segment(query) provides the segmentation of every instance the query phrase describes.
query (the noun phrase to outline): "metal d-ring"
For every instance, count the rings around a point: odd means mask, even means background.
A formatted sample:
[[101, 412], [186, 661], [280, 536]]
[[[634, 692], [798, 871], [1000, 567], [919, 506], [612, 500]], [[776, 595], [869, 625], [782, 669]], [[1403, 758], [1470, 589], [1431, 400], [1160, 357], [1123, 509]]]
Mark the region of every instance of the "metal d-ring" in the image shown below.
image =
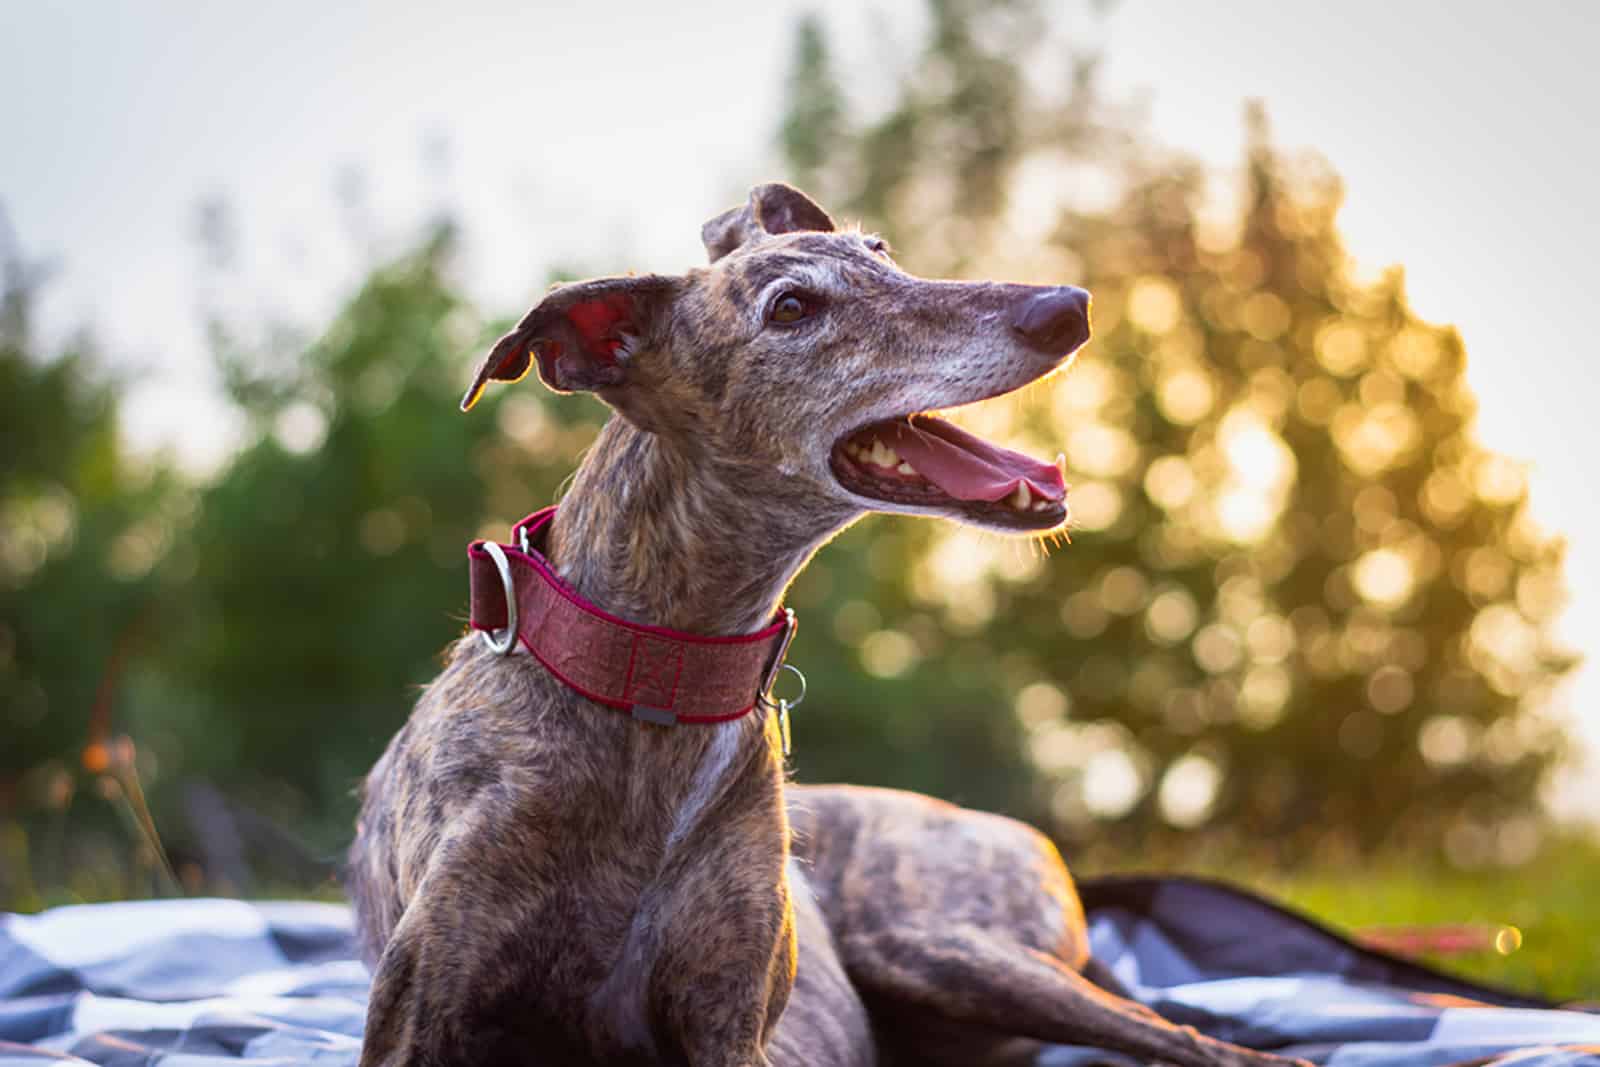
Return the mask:
[[518, 638], [519, 617], [518, 604], [508, 560], [500, 545], [492, 541], [485, 541], [482, 546], [495, 563], [503, 583], [507, 615], [507, 627], [497, 631], [480, 631], [480, 635], [489, 649], [497, 655], [505, 656], [515, 648]]
[[797, 629], [797, 617], [792, 609], [783, 608], [784, 632], [778, 648], [772, 659], [771, 664], [763, 680], [757, 695], [758, 701], [770, 707], [777, 707], [770, 701], [770, 694], [774, 684], [782, 668], [787, 665], [784, 661]]

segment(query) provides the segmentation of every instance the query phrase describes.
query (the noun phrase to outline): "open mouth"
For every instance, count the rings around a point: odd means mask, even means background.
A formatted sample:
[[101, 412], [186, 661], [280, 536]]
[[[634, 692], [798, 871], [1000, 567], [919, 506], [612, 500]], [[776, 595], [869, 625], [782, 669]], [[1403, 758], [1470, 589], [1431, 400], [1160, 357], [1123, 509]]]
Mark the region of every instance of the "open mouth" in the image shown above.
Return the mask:
[[930, 415], [920, 414], [875, 422], [846, 435], [835, 444], [830, 457], [832, 471], [842, 486], [857, 495], [909, 507], [955, 511], [979, 524], [1029, 531], [1053, 529], [1067, 520], [1066, 486], [1059, 467], [995, 446], [948, 422]]

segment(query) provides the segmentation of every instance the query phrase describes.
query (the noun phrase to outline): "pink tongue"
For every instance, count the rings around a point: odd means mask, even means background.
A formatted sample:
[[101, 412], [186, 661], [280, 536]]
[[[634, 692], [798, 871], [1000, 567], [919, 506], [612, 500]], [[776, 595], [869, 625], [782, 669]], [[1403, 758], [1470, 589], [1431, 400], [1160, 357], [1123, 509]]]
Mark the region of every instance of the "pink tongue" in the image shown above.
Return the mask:
[[1059, 468], [990, 444], [952, 424], [933, 417], [921, 416], [918, 424], [905, 420], [882, 424], [859, 436], [863, 439], [880, 438], [921, 474], [955, 499], [970, 501], [1000, 501], [1014, 492], [1018, 485], [1027, 482], [1031, 496], [1059, 502], [1066, 496], [1066, 486]]

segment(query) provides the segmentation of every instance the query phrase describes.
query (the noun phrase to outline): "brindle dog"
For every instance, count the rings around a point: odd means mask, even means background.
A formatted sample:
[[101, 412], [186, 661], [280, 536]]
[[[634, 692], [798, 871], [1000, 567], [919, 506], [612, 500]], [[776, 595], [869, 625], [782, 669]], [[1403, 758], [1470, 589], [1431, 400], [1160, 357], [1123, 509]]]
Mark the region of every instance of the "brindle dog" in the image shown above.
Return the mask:
[[[1090, 1044], [1176, 1064], [1265, 1067], [1285, 1060], [1215, 1041], [1104, 991], [1081, 975], [1088, 958], [1084, 919], [1071, 879], [1051, 843], [1023, 824], [888, 790], [786, 787], [777, 722], [759, 712], [718, 726], [652, 726], [585, 700], [526, 655], [497, 656], [464, 637], [370, 774], [348, 872], [367, 961], [375, 967], [362, 1065], [692, 1065], [696, 1067], [1024, 1063], [1046, 1042]], [[554, 390], [595, 390], [614, 410], [555, 517], [545, 553], [560, 575], [585, 598], [627, 619], [708, 635], [746, 634], [766, 624], [786, 587], [818, 547], [869, 510], [932, 514], [1009, 532], [1053, 529], [1066, 521], [1064, 487], [1054, 469], [989, 445], [918, 413], [1006, 394], [1059, 368], [1088, 337], [1088, 295], [1078, 289], [919, 280], [896, 267], [880, 239], [837, 229], [827, 214], [795, 189], [772, 183], [703, 228], [712, 265], [682, 275], [609, 278], [556, 288], [482, 363], [469, 402], [489, 379], [516, 380], [531, 364]]]

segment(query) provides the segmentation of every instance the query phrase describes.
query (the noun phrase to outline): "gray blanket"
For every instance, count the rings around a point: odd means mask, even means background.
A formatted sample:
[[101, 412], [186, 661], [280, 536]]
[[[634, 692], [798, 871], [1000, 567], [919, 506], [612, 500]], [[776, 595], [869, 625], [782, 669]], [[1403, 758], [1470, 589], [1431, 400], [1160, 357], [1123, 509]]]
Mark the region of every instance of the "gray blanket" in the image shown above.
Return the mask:
[[[36, 915], [0, 915], [0, 1067], [60, 1063], [150, 1067], [232, 1067], [299, 1064], [354, 1065], [358, 1056], [369, 976], [354, 956], [349, 911], [339, 905], [198, 899], [63, 907]], [[1106, 879], [1082, 885], [1096, 954], [1122, 989], [1169, 1017], [1225, 1039], [1341, 1067], [1486, 1063], [1524, 1067], [1600, 1067], [1600, 1017], [1472, 984], [1356, 947], [1316, 925], [1258, 898], [1215, 884], [1183, 879]], [[1043, 1054], [1038, 1067], [1131, 1063], [1123, 1057], [1090, 1049], [1060, 1047]]]

